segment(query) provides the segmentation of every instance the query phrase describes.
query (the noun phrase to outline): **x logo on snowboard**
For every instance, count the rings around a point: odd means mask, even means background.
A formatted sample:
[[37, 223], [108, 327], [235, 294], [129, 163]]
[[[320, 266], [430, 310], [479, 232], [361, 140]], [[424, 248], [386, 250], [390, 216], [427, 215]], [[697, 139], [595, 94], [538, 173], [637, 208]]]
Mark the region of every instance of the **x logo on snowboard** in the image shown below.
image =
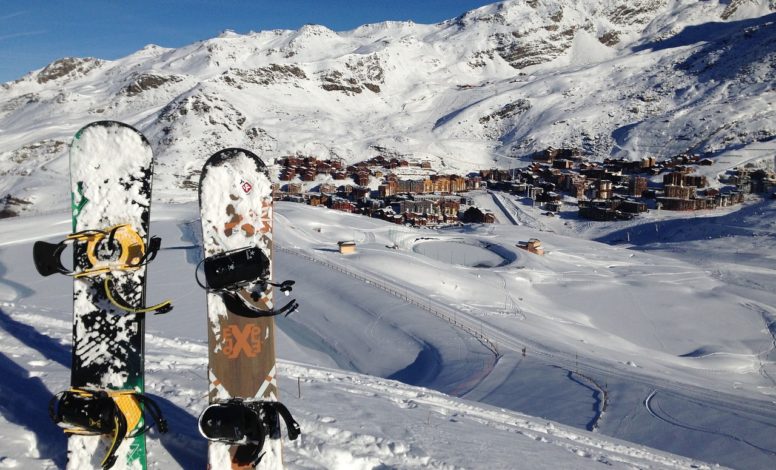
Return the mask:
[[261, 340], [260, 338], [261, 330], [260, 326], [249, 324], [244, 326], [242, 331], [238, 325], [226, 325], [223, 331], [223, 338], [224, 344], [223, 353], [230, 359], [236, 359], [242, 352], [248, 357], [256, 357], [261, 351]]

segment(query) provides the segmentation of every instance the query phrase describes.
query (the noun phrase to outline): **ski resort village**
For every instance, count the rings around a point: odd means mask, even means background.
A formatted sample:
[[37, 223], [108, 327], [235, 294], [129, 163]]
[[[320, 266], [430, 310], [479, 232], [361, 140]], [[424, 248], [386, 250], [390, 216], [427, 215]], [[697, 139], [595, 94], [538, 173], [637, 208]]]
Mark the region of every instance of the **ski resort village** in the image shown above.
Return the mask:
[[[0, 84], [0, 469], [654, 469], [775, 469], [776, 450], [776, 3], [772, 0], [522, 0], [467, 2], [461, 10], [431, 21], [400, 21], [374, 2], [361, 22], [340, 26], [320, 8], [303, 9], [284, 1], [263, 10], [249, 2], [171, 2], [116, 17], [116, 2], [94, 2], [78, 24], [85, 34], [98, 25], [114, 25], [108, 45], [180, 28], [185, 20], [231, 21], [216, 31], [177, 43], [162, 37], [113, 55], [97, 48], [47, 59]], [[55, 51], [53, 16], [66, 32], [74, 18], [54, 3], [9, 6], [0, 17], [0, 48], [25, 58], [38, 38]], [[299, 23], [259, 23], [291, 8]], [[441, 3], [420, 1], [391, 9], [441, 9]], [[352, 1], [353, 17], [367, 7]], [[166, 15], [174, 7], [191, 15]]]
[[720, 208], [743, 203], [746, 196], [751, 194], [776, 198], [775, 157], [766, 157], [726, 171], [711, 186], [706, 175], [695, 173], [696, 167], [714, 165], [714, 160], [697, 156], [680, 155], [659, 162], [652, 156], [633, 161], [607, 159], [602, 162], [592, 162], [580, 155], [579, 149], [557, 149], [549, 148], [531, 158], [532, 163], [518, 170], [489, 169], [464, 175], [440, 174], [429, 161], [417, 162], [396, 158], [388, 159], [382, 155], [348, 166], [342, 161], [320, 160], [314, 157], [287, 156], [279, 160], [282, 169], [273, 188], [274, 198], [379, 218], [395, 223], [416, 226], [465, 223], [493, 223], [498, 220], [492, 212], [478, 208], [463, 194], [473, 190], [486, 189], [522, 196], [525, 203], [545, 209], [544, 215], [553, 216], [562, 211], [564, 195], [571, 198], [571, 205], [578, 208], [577, 215], [585, 219], [605, 221], [628, 219], [650, 209], [688, 211]]

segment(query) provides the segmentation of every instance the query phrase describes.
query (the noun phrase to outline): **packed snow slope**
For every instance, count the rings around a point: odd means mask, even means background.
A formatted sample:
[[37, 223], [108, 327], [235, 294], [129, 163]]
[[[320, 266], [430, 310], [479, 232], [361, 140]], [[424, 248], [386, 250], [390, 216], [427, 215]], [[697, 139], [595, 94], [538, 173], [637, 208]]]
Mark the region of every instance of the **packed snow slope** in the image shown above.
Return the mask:
[[[505, 344], [498, 360], [481, 339], [461, 326], [481, 319], [492, 331], [509, 331], [491, 321], [499, 318], [517, 326], [545, 320], [533, 313], [492, 317], [461, 308], [459, 323], [452, 324], [437, 314], [456, 315], [446, 305], [458, 297], [446, 295], [473, 278], [473, 269], [488, 270], [453, 264], [441, 278], [436, 271], [425, 285], [419, 281], [441, 262], [411, 249], [427, 242], [412, 239], [432, 232], [395, 231], [390, 225], [320, 209], [279, 203], [276, 239], [284, 242], [277, 254], [278, 277], [296, 279], [301, 311], [279, 322], [280, 389], [283, 399], [303, 428], [301, 439], [285, 444], [285, 462], [290, 469], [458, 468], [601, 468], [713, 468], [697, 461], [586, 431], [584, 424], [596, 416], [596, 390], [582, 372], [572, 372], [563, 361], [532, 347], [524, 365], [514, 361], [514, 352]], [[69, 217], [65, 212], [46, 215], [4, 219], [0, 233], [0, 390], [4, 398], [0, 411], [0, 468], [53, 468], [65, 465], [66, 437], [47, 417], [47, 403], [54, 393], [68, 387], [71, 346], [71, 279], [63, 277], [40, 278], [28, 258], [35, 238], [56, 239], [68, 231]], [[156, 206], [151, 230], [164, 237], [166, 249], [154, 261], [148, 298], [171, 297], [176, 307], [170, 314], [147, 319], [146, 388], [160, 403], [172, 432], [148, 438], [151, 468], [205, 468], [207, 443], [197, 433], [196, 418], [207, 403], [207, 355], [205, 295], [194, 282], [194, 271], [201, 254], [196, 206]], [[536, 404], [575, 424], [577, 428], [488, 404], [487, 396], [505, 401], [521, 392], [514, 380], [525, 383], [522, 391], [559, 389]], [[478, 263], [478, 243], [493, 236], [475, 231], [469, 235], [433, 234], [436, 239], [475, 247], [464, 263]], [[333, 252], [331, 241], [351, 234], [363, 241], [361, 253], [345, 260]], [[505, 261], [500, 275], [516, 268], [517, 257], [504, 242], [499, 257]], [[404, 265], [406, 292], [394, 291], [395, 268]], [[454, 395], [392, 381], [391, 376], [450, 392]], [[661, 406], [672, 406], [677, 399], [671, 392], [659, 397]], [[459, 252], [438, 247], [436, 254], [442, 259]], [[495, 297], [500, 297], [501, 284], [485, 288]], [[383, 246], [391, 238], [404, 247], [396, 250]], [[671, 433], [655, 422], [654, 433]], [[506, 362], [512, 377], [505, 377], [501, 362]], [[429, 299], [427, 305], [412, 300], [418, 296]], [[550, 341], [550, 333], [533, 339]], [[467, 397], [480, 394], [481, 404]]]
[[[738, 468], [772, 468], [776, 460], [776, 390], [774, 356], [776, 319], [773, 262], [776, 201], [752, 201], [737, 211], [701, 213], [689, 220], [652, 213], [639, 222], [593, 225], [566, 215], [550, 219], [515, 200], [508, 200], [520, 220], [541, 222], [541, 228], [506, 223], [435, 230], [406, 228], [359, 216], [290, 203], [278, 203], [276, 215], [276, 279], [296, 279], [295, 296], [303, 306], [297, 314], [278, 319], [282, 398], [300, 419], [305, 434], [301, 441], [287, 444], [287, 462], [291, 468], [513, 468], [518, 460], [528, 468], [584, 468], [602, 463], [629, 468], [685, 468], [703, 461]], [[18, 217], [0, 221], [0, 344], [4, 376], [0, 456], [5, 467], [62, 466], [65, 447], [63, 435], [46, 417], [46, 400], [68, 385], [71, 339], [71, 280], [63, 276], [40, 278], [28, 258], [35, 239], [55, 240], [69, 232], [69, 215], [64, 211], [45, 215]], [[164, 237], [163, 250], [149, 269], [149, 302], [170, 298], [177, 307], [170, 314], [148, 318], [147, 389], [161, 400], [174, 428], [172, 435], [151, 439], [152, 459], [161, 468], [204, 466], [204, 443], [197, 436], [195, 420], [207, 401], [205, 296], [192, 275], [201, 256], [198, 211], [194, 204], [155, 204], [151, 231]], [[542, 258], [517, 249], [516, 242], [539, 236], [548, 252]], [[356, 239], [358, 254], [344, 257], [337, 252], [337, 240]], [[472, 196], [483, 201], [494, 196], [483, 192]], [[663, 450], [651, 451], [616, 438]], [[622, 232], [629, 233], [631, 244], [624, 244]]]
[[435, 25], [392, 22], [365, 25], [351, 31], [337, 32], [312, 24], [295, 31], [225, 32], [219, 37], [172, 50], [152, 45], [115, 62], [94, 58], [66, 58], [0, 86], [0, 192], [15, 212], [63, 206], [68, 196], [53, 183], [66, 172], [66, 144], [77, 129], [91, 121], [113, 118], [137, 126], [151, 141], [158, 159], [156, 195], [166, 199], [191, 198], [199, 169], [208, 155], [226, 146], [243, 146], [262, 156], [298, 153], [355, 162], [380, 154], [430, 160], [441, 171], [467, 171], [484, 167], [521, 165], [514, 159], [548, 147], [578, 147], [597, 157], [665, 157], [684, 152], [708, 152], [710, 156], [753, 155], [775, 146], [774, 92], [776, 53], [776, 3], [772, 0], [514, 0], [489, 5]]
[[[205, 296], [194, 283], [193, 271], [202, 254], [195, 191], [200, 167], [210, 154], [224, 147], [244, 146], [269, 162], [290, 152], [356, 162], [378, 154], [430, 160], [440, 172], [520, 166], [522, 157], [551, 145], [580, 147], [595, 156], [669, 156], [683, 151], [706, 152], [717, 161], [707, 176], [757, 157], [774, 155], [774, 1], [605, 0], [523, 1], [495, 3], [440, 24], [380, 23], [341, 33], [311, 25], [298, 30], [231, 34], [178, 49], [150, 46], [116, 62], [87, 58], [66, 58], [0, 87], [0, 212], [22, 216], [0, 220], [0, 392], [0, 466], [26, 468], [62, 466], [66, 440], [46, 418], [46, 400], [68, 385], [71, 342], [71, 282], [66, 277], [39, 278], [29, 259], [34, 240], [57, 240], [69, 232], [68, 145], [75, 131], [94, 120], [115, 119], [137, 126], [151, 141], [156, 155], [152, 231], [164, 237], [164, 250], [149, 268], [149, 302], [172, 297], [176, 310], [149, 320], [147, 384], [173, 422], [173, 433], [149, 444], [158, 469], [203, 467], [205, 447], [194, 422], [206, 399]], [[471, 197], [497, 214], [499, 224], [418, 231], [362, 217], [281, 202], [276, 211], [276, 278], [296, 280], [301, 312], [278, 320], [281, 395], [303, 424], [303, 440], [286, 445], [290, 468], [515, 468], [584, 468], [608, 464], [617, 468], [686, 468], [706, 461], [740, 469], [776, 467], [776, 271], [775, 201], [754, 200], [728, 210], [680, 214], [653, 212], [624, 223], [595, 223], [578, 220], [570, 208], [553, 219], [509, 196], [481, 192]], [[516, 243], [537, 236], [549, 252], [542, 258], [520, 251]], [[356, 240], [359, 253], [343, 258], [335, 249], [340, 240]]]

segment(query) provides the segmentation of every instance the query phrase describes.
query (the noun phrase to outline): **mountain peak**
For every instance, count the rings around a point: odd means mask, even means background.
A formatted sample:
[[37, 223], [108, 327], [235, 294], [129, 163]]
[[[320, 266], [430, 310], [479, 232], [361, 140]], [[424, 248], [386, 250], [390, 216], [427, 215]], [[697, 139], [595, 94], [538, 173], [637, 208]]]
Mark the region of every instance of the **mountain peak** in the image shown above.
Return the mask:
[[[229, 30], [214, 38], [171, 50], [152, 45], [122, 59], [64, 58], [0, 88], [1, 175], [0, 193], [22, 197], [35, 175], [14, 175], [14, 151], [45, 141], [64, 141], [87, 122], [102, 119], [125, 120], [150, 134], [161, 167], [158, 183], [174, 193], [179, 190], [175, 175], [188, 174], [191, 159], [201, 160], [217, 145], [245, 145], [255, 150], [294, 154], [301, 149], [322, 148], [353, 163], [373, 157], [375, 148], [402, 155], [419, 155], [445, 164], [446, 171], [469, 171], [494, 165], [518, 167], [523, 158], [549, 146], [579, 148], [592, 157], [668, 157], [688, 151], [720, 155], [774, 142], [776, 111], [765, 93], [772, 91], [774, 20], [767, 14], [776, 0], [709, 2], [654, 0], [513, 0], [485, 6], [435, 26], [395, 21], [365, 25], [348, 32], [336, 32], [322, 25], [306, 25], [298, 30], [276, 30], [241, 35]], [[39, 164], [67, 156], [24, 152]]]

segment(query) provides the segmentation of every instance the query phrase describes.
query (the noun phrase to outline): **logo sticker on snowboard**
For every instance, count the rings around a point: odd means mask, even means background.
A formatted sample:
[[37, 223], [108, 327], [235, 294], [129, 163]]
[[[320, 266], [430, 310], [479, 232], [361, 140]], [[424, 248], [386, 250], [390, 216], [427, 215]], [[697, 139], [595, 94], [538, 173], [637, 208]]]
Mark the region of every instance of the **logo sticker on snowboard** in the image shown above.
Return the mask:
[[261, 351], [261, 327], [251, 324], [247, 324], [242, 329], [237, 325], [226, 325], [223, 330], [223, 353], [230, 359], [235, 359], [244, 353], [248, 357], [256, 357]]
[[241, 180], [241, 186], [245, 194], [250, 194], [253, 188], [251, 184], [248, 182], [244, 180]]

